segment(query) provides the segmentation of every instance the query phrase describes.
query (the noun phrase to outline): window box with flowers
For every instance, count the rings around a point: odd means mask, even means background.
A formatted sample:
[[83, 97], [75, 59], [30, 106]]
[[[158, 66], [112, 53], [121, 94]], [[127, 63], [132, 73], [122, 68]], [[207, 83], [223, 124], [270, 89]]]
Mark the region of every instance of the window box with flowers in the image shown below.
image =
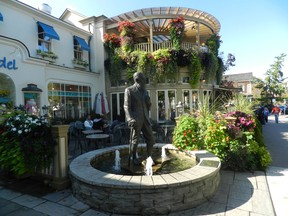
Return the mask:
[[46, 52], [42, 50], [38, 49], [37, 51], [37, 55], [42, 57], [44, 59], [54, 63], [58, 57], [56, 54], [50, 51]]
[[72, 61], [75, 67], [77, 67], [86, 68], [89, 64], [86, 60], [78, 59], [73, 59]]
[[52, 163], [54, 156], [54, 149], [56, 144], [52, 138], [51, 127], [48, 123], [46, 118], [26, 114], [25, 112], [17, 110], [5, 115], [1, 120], [0, 125], [0, 168], [5, 171], [14, 174], [15, 176], [25, 174], [34, 174], [39, 172], [46, 168], [49, 168]]

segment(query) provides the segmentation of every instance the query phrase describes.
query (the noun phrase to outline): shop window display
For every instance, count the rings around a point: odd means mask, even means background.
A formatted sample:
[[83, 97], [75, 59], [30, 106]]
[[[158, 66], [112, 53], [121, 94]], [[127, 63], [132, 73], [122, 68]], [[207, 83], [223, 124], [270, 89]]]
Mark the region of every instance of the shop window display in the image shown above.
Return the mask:
[[53, 83], [48, 83], [48, 97], [49, 105], [52, 109], [51, 115], [53, 118], [70, 119], [78, 119], [82, 118], [88, 114], [93, 108], [91, 102], [91, 88], [88, 86], [84, 86], [71, 84]]

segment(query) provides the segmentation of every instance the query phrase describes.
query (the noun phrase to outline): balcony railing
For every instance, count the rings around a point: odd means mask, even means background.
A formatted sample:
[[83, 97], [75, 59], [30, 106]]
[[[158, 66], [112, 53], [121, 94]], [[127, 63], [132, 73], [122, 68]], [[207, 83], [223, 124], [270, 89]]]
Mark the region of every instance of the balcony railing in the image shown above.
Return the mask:
[[[168, 41], [167, 42], [155, 43], [153, 43], [153, 48], [152, 52], [160, 49], [166, 49], [164, 48], [170, 49], [174, 48], [173, 47], [172, 43]], [[151, 52], [150, 49], [150, 43], [139, 43], [134, 45], [134, 50], [144, 51], [149, 52]], [[198, 48], [198, 45], [194, 43], [187, 42], [183, 42], [181, 45], [181, 48], [184, 50], [192, 49], [194, 48]]]

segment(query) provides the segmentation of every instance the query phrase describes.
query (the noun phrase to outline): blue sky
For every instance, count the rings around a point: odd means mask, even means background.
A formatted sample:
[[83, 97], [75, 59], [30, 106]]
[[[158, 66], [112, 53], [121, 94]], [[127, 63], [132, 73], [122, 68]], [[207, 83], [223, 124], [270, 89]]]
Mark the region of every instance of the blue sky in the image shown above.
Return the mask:
[[225, 59], [228, 53], [232, 53], [236, 58], [236, 66], [230, 68], [225, 74], [253, 72], [253, 75], [259, 78], [263, 78], [266, 72], [274, 62], [276, 57], [283, 53], [287, 54], [282, 70], [284, 73], [284, 77], [288, 77], [288, 0], [189, 0], [94, 0], [19, 0], [36, 8], [42, 3], [48, 3], [52, 8], [52, 15], [59, 18], [66, 8], [70, 8], [86, 16], [95, 16], [104, 15], [108, 17], [112, 17], [127, 12], [143, 8], [158, 7], [184, 7], [201, 10], [214, 16], [221, 24], [220, 34], [222, 42], [220, 49]]

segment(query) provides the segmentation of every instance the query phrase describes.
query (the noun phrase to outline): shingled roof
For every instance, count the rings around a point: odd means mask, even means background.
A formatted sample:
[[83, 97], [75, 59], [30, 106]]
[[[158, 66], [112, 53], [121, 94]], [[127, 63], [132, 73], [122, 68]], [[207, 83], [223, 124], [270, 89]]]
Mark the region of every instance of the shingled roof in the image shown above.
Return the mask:
[[253, 77], [253, 73], [251, 72], [247, 72], [249, 73], [232, 74], [228, 75], [223, 75], [223, 80], [231, 81], [236, 82], [252, 81]]

